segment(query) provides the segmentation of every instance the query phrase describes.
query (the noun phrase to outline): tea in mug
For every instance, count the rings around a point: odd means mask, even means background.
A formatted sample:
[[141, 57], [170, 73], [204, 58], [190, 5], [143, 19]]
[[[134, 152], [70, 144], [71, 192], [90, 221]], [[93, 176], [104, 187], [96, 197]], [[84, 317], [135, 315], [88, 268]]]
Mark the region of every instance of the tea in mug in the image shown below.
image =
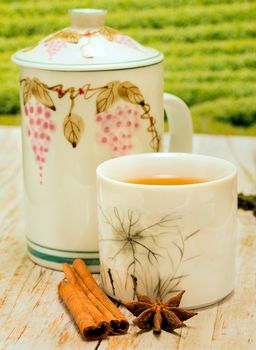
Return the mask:
[[125, 182], [133, 184], [152, 185], [188, 185], [202, 183], [206, 182], [206, 180], [200, 178], [186, 177], [179, 177], [167, 175], [156, 175], [158, 176], [146, 177], [141, 177], [130, 179], [123, 181]]

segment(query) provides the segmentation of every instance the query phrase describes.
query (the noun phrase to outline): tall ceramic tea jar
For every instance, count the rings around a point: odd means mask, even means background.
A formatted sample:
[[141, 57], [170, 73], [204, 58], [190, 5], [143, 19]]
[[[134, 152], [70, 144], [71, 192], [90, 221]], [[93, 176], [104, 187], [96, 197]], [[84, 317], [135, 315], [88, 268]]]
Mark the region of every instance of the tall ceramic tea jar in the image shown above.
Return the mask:
[[[71, 26], [50, 35], [33, 47], [21, 50], [13, 56], [13, 61], [21, 67], [20, 79], [21, 99], [26, 233], [29, 256], [36, 262], [45, 266], [58, 269], [63, 261], [71, 261], [77, 257], [84, 259], [92, 271], [98, 271], [99, 262], [97, 237], [95, 171], [98, 164], [107, 159], [133, 153], [150, 152], [157, 152], [161, 150], [163, 127], [162, 54], [154, 49], [144, 47], [131, 38], [111, 28], [104, 26], [106, 11], [91, 9], [76, 9], [71, 11]], [[188, 110], [184, 102], [171, 95], [166, 97], [168, 111], [172, 110], [171, 127], [173, 135], [171, 143], [173, 150], [189, 151], [191, 147], [192, 126]]]

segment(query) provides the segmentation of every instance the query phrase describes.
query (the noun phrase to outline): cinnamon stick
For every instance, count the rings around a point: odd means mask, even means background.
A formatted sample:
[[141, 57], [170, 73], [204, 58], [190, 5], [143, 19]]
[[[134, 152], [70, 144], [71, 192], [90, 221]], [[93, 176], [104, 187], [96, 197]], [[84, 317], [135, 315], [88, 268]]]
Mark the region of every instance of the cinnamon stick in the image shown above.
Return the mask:
[[65, 276], [70, 283], [77, 284], [82, 289], [86, 296], [102, 315], [104, 315], [105, 319], [109, 322], [113, 317], [112, 313], [98, 300], [83, 282], [77, 273], [72, 269], [70, 265], [63, 263], [63, 268]]
[[[112, 325], [116, 323], [112, 313], [99, 301], [87, 287], [83, 282], [77, 273], [67, 264], [63, 264], [64, 273], [68, 281], [72, 283], [77, 284], [83, 289], [83, 291], [93, 305], [104, 315], [105, 319], [108, 323]], [[116, 329], [112, 330], [111, 329], [111, 334], [117, 334], [112, 332]]]
[[71, 274], [72, 269], [64, 265], [64, 271], [67, 278], [74, 281], [76, 279], [79, 285], [83, 290], [85, 294], [97, 308], [104, 316], [105, 320], [110, 323], [110, 333], [114, 335], [122, 334], [126, 333], [129, 327], [129, 323], [124, 316], [120, 311], [112, 302], [101, 289], [96, 282], [84, 262], [80, 259], [76, 259], [73, 263], [74, 275]]
[[127, 332], [129, 324], [123, 315], [118, 309], [110, 300], [100, 288], [95, 281], [84, 262], [80, 259], [76, 259], [73, 264], [73, 268], [68, 264], [64, 262], [63, 267], [64, 273], [66, 278], [59, 284], [59, 294], [69, 310], [83, 336], [88, 340], [104, 339], [109, 334], [123, 334]]
[[102, 316], [86, 296], [83, 291], [79, 285], [68, 282], [64, 280], [59, 284], [58, 288], [59, 294], [62, 299], [69, 310], [75, 321], [81, 333], [85, 339], [90, 340], [97, 340], [101, 339], [106, 338], [109, 333], [110, 329], [108, 322], [106, 322]]

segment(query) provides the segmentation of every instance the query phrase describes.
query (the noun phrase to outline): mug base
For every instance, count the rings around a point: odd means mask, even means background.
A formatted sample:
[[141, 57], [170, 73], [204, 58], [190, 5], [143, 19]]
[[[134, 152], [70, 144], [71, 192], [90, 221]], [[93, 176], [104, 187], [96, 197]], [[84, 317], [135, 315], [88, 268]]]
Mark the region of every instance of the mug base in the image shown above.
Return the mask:
[[[36, 264], [46, 268], [58, 271], [63, 271], [62, 263], [67, 262], [70, 264], [72, 264], [72, 263], [76, 258], [71, 259], [73, 260], [68, 261], [64, 261], [61, 263], [52, 262], [38, 258], [28, 252], [28, 257]], [[99, 273], [99, 266], [88, 266], [89, 269], [91, 273]], [[84, 260], [86, 264], [86, 260], [85, 259], [81, 259]]]
[[98, 273], [100, 268], [99, 263], [99, 253], [95, 251], [89, 252], [65, 251], [47, 247], [47, 248], [32, 242], [28, 238], [27, 243], [27, 251], [28, 255], [32, 261], [41, 266], [52, 269], [56, 270], [63, 271], [62, 264], [66, 262], [67, 263], [72, 264], [74, 260], [78, 258], [83, 260], [89, 268], [90, 272], [94, 273]]
[[[194, 305], [188, 304], [190, 305], [184, 304], [183, 305], [181, 301], [181, 307], [190, 310], [188, 309], [195, 310], [200, 309], [208, 307], [213, 306], [213, 305], [223, 301], [224, 299], [228, 298], [233, 295], [233, 293], [234, 289], [232, 288], [229, 292], [222, 296], [212, 301], [207, 302], [202, 304], [198, 303]], [[118, 302], [120, 302], [120, 297], [119, 299], [115, 296], [104, 289], [104, 288], [100, 282], [100, 286], [103, 291], [111, 298]]]

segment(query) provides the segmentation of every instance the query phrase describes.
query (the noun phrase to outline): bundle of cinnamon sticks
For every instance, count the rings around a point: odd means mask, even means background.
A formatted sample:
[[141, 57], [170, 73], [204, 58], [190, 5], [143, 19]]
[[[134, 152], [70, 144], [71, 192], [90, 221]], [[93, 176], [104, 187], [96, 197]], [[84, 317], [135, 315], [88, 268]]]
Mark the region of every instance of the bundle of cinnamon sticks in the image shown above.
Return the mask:
[[125, 317], [100, 288], [94, 279], [89, 270], [83, 261], [77, 258], [73, 263], [73, 269], [69, 264], [65, 263], [63, 265], [65, 280], [61, 281], [58, 287], [58, 293], [73, 317], [82, 335], [88, 340], [96, 340], [105, 338], [110, 334], [116, 335], [121, 334], [125, 334], [128, 330], [129, 324]]

